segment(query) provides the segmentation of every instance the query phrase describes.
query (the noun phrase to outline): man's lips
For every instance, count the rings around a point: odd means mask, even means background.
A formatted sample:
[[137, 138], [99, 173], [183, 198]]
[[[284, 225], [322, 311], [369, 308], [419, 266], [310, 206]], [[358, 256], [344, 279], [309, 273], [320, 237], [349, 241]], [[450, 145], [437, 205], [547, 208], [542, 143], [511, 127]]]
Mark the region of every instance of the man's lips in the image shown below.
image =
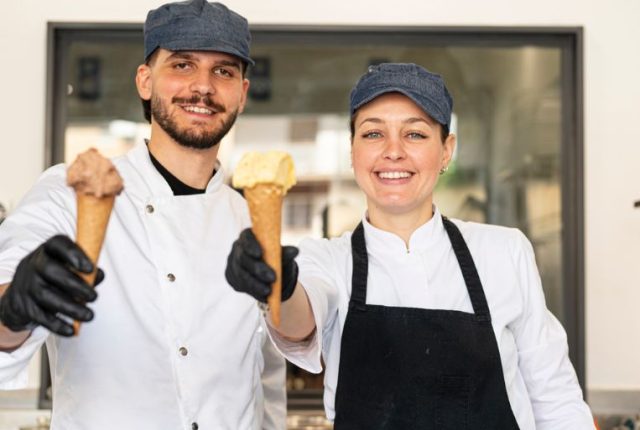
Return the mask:
[[212, 115], [216, 113], [217, 113], [217, 111], [207, 107], [190, 105], [181, 105], [180, 107], [184, 110], [190, 113], [192, 113], [204, 115]]
[[196, 94], [189, 98], [173, 97], [172, 102], [180, 107], [187, 112], [194, 114], [209, 116], [219, 113], [227, 112], [224, 106], [207, 96], [201, 96]]

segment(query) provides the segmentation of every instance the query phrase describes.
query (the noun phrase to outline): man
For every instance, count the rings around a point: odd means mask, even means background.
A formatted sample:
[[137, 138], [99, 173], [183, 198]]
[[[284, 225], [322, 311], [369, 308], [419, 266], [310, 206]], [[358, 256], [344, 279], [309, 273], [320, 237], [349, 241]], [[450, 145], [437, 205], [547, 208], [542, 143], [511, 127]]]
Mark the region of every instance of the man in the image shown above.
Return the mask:
[[[240, 196], [223, 183], [223, 174], [216, 160], [220, 142], [244, 108], [249, 82], [244, 76], [248, 65], [254, 63], [249, 56], [250, 35], [246, 19], [218, 3], [195, 0], [167, 4], [149, 13], [144, 29], [145, 63], [137, 69], [136, 84], [151, 126], [151, 139], [113, 162], [124, 180], [125, 190], [116, 200], [99, 263], [106, 277], [99, 273], [96, 290], [84, 283], [75, 272], [91, 272], [93, 265], [71, 239], [75, 236], [75, 196], [65, 184], [65, 165], [48, 169], [0, 229], [0, 282], [3, 292], [0, 302], [0, 348], [0, 387], [20, 387], [29, 358], [46, 342], [52, 369], [53, 395], [52, 429], [236, 429], [285, 428], [284, 363], [266, 339], [264, 324], [254, 300], [229, 288], [224, 278], [225, 261], [235, 237], [249, 225], [248, 211]], [[86, 322], [79, 336], [72, 337], [71, 318]]]

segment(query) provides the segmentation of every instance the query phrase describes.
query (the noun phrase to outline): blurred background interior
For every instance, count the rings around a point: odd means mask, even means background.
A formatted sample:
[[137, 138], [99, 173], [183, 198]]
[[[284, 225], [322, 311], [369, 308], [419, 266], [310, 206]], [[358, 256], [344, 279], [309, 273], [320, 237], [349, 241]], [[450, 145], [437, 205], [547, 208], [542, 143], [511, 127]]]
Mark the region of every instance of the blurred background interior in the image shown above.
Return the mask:
[[[560, 319], [567, 331], [573, 363], [583, 384], [585, 379], [583, 215], [582, 200], [582, 30], [578, 28], [535, 29], [439, 29], [388, 28], [311, 30], [302, 28], [255, 27], [252, 55], [256, 62], [249, 75], [251, 85], [248, 106], [220, 147], [220, 160], [229, 182], [236, 164], [245, 151], [279, 149], [293, 154], [299, 184], [288, 194], [284, 207], [283, 243], [297, 244], [302, 237], [333, 237], [353, 228], [363, 215], [365, 201], [355, 183], [350, 165], [348, 94], [351, 87], [369, 65], [385, 62], [415, 62], [444, 76], [455, 101], [452, 131], [458, 136], [458, 147], [448, 173], [440, 179], [435, 200], [441, 211], [451, 217], [516, 227], [526, 234], [534, 246], [549, 309]], [[107, 25], [57, 24], [49, 27], [48, 99], [47, 104], [47, 164], [72, 161], [78, 153], [92, 145], [108, 156], [117, 156], [142, 143], [150, 133], [132, 80], [143, 55], [141, 24], [119, 24]], [[322, 412], [322, 375], [311, 375], [289, 364], [287, 384], [292, 428], [328, 428]], [[46, 355], [41, 355], [37, 404], [43, 410], [51, 405]], [[32, 400], [3, 394], [0, 406], [21, 408]], [[602, 429], [622, 424], [623, 417], [602, 417]], [[46, 428], [46, 413], [28, 412], [41, 421], [32, 428]], [[6, 210], [0, 205], [0, 221]]]

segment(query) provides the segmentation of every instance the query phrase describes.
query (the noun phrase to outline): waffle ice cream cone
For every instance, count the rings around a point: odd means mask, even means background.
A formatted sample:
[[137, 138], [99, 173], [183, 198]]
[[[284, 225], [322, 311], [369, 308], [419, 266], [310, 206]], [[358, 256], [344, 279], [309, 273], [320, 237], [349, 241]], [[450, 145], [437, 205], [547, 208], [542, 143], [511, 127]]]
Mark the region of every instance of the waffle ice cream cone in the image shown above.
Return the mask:
[[241, 160], [234, 173], [233, 185], [238, 188], [244, 188], [244, 195], [248, 205], [252, 223], [252, 229], [262, 248], [264, 260], [276, 272], [276, 279], [272, 286], [272, 290], [267, 300], [272, 323], [278, 328], [280, 323], [281, 285], [282, 276], [281, 243], [282, 207], [284, 197], [287, 192], [295, 183], [293, 164], [290, 156], [286, 153], [278, 151], [272, 151], [265, 154], [253, 153], [247, 153]]
[[276, 279], [272, 286], [272, 290], [267, 302], [271, 313], [273, 323], [279, 327], [282, 265], [281, 258], [281, 216], [284, 193], [282, 187], [271, 184], [257, 184], [255, 187], [244, 189], [244, 195], [249, 207], [253, 231], [262, 248], [265, 262], [276, 272]]
[[[77, 194], [77, 229], [76, 242], [88, 256], [94, 264], [97, 262], [104, 239], [108, 222], [115, 200], [115, 196], [96, 197], [92, 195], [84, 194]], [[81, 274], [81, 276], [89, 285], [93, 285], [97, 270], [89, 274]]]
[[[123, 190], [122, 180], [110, 160], [103, 157], [93, 148], [79, 155], [75, 162], [70, 166], [67, 172], [67, 183], [75, 189], [77, 202], [77, 225], [76, 242], [94, 264], [94, 271], [89, 274], [80, 273], [79, 275], [90, 285], [94, 285], [97, 269], [97, 263], [104, 240], [108, 223], [114, 204], [116, 195]], [[79, 321], [74, 321], [74, 330], [77, 336], [80, 326]]]

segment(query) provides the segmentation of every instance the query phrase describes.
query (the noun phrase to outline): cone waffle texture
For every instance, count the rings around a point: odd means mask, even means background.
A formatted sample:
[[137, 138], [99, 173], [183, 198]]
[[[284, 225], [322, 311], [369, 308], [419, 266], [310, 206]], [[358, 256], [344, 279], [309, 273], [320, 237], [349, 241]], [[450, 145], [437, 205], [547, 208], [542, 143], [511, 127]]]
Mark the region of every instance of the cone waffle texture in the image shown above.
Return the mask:
[[[109, 219], [114, 203], [115, 195], [98, 198], [92, 195], [77, 193], [77, 229], [76, 242], [87, 255], [94, 264], [96, 268], [92, 273], [88, 274], [83, 273], [79, 274], [89, 285], [93, 286], [97, 270], [97, 262], [104, 240]], [[74, 327], [77, 334], [79, 327], [79, 323], [74, 321]]]
[[278, 327], [280, 323], [281, 277], [281, 235], [282, 201], [285, 193], [282, 186], [273, 184], [257, 184], [253, 187], [244, 189], [244, 196], [248, 203], [252, 224], [252, 229], [262, 248], [264, 260], [276, 272], [276, 280], [272, 285], [272, 291], [268, 298], [268, 303], [273, 324]]

